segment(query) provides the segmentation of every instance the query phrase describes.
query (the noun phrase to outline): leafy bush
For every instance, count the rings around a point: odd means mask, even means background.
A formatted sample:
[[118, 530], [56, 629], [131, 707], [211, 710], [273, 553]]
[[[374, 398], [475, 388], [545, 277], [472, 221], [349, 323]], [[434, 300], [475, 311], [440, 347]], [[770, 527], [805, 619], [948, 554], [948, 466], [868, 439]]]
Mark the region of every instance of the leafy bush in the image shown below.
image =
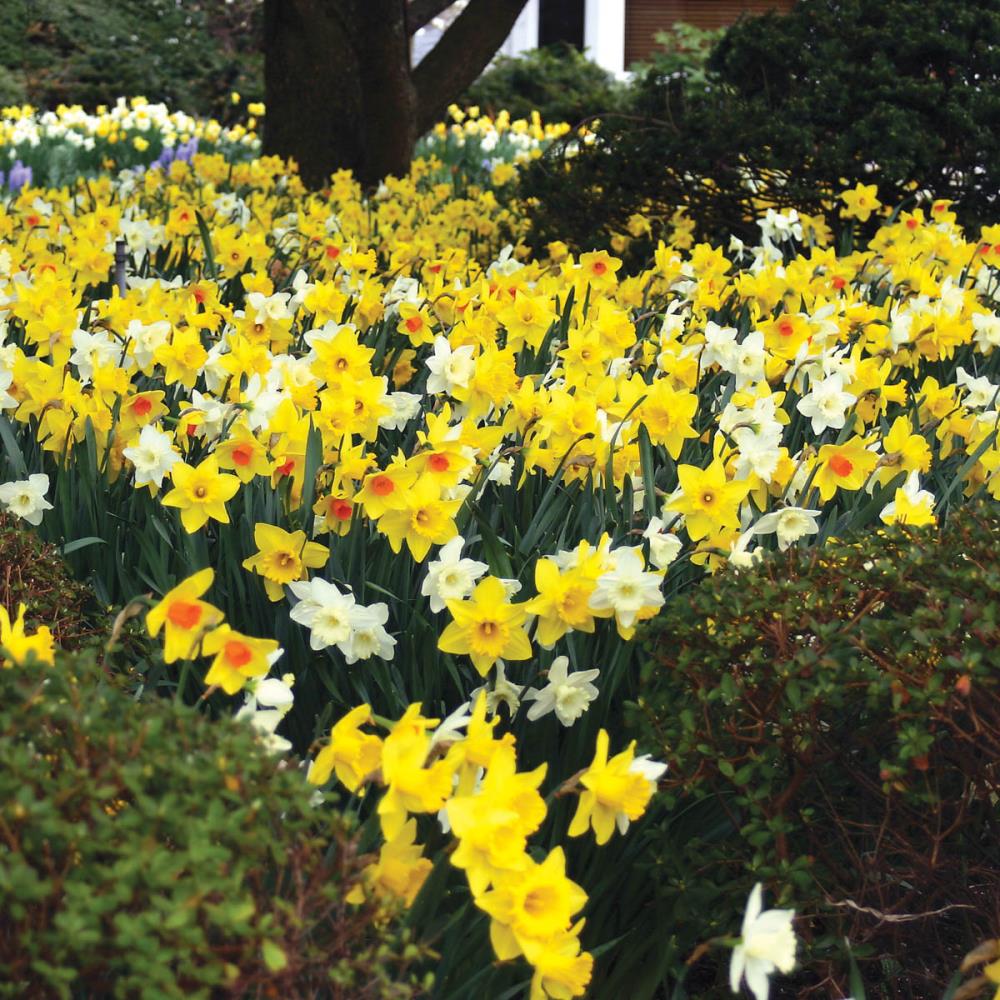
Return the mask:
[[74, 648], [94, 632], [92, 613], [95, 609], [93, 596], [89, 589], [72, 578], [68, 567], [53, 545], [42, 542], [33, 532], [17, 527], [12, 516], [0, 512], [0, 607], [5, 607], [12, 617], [16, 615], [19, 604], [24, 603], [29, 610], [32, 619], [48, 626], [61, 647]]
[[534, 50], [518, 57], [501, 56], [466, 93], [459, 103], [479, 106], [492, 115], [506, 109], [512, 119], [530, 118], [532, 111], [537, 111], [545, 122], [567, 122], [574, 124], [593, 115], [600, 115], [619, 108], [623, 91], [612, 75], [570, 45], [553, 45]]
[[713, 49], [725, 33], [725, 28], [705, 29], [684, 22], [675, 22], [669, 31], [660, 31], [654, 36], [657, 46], [650, 54], [647, 60], [630, 66], [630, 71], [641, 76], [646, 76], [651, 72], [660, 77], [681, 75], [692, 85], [705, 85], [709, 82], [708, 62]]
[[85, 105], [112, 104], [122, 93], [145, 96], [152, 101], [164, 101], [192, 113], [225, 115], [231, 90], [237, 90], [249, 100], [259, 100], [263, 92], [262, 63], [259, 40], [261, 4], [252, 0], [225, 2], [221, 0], [115, 0], [111, 4], [92, 0], [44, 0], [29, 4], [8, 4], [0, 31], [0, 95], [6, 103], [27, 102], [51, 108], [60, 103]]
[[211, 721], [191, 710], [157, 698], [141, 706], [108, 683], [91, 659], [79, 654], [58, 657], [56, 667], [0, 669], [0, 828], [3, 845], [0, 856], [0, 996], [90, 996], [164, 997], [253, 996], [410, 997], [414, 990], [404, 983], [404, 956], [417, 953], [390, 922], [376, 929], [372, 908], [344, 902], [362, 867], [344, 820], [310, 806], [310, 790], [300, 774], [266, 756], [247, 725]]
[[[731, 234], [753, 238], [764, 205], [821, 214], [846, 185], [877, 183], [884, 204], [911, 203], [915, 187], [930, 188], [936, 196], [957, 200], [960, 222], [970, 226], [992, 221], [1000, 178], [1000, 140], [988, 124], [1000, 114], [1000, 13], [989, 0], [933, 0], [851, 0], [833, 5], [822, 0], [801, 0], [789, 14], [770, 14], [741, 21], [727, 31], [708, 62], [712, 86], [694, 86], [652, 70], [635, 85], [629, 117], [607, 119], [594, 145], [557, 144], [522, 177], [522, 194], [533, 199], [534, 245], [544, 245], [561, 224], [565, 242], [590, 249], [596, 236], [608, 246], [616, 234], [627, 234], [629, 217], [638, 212], [651, 215], [662, 236], [678, 206], [687, 209], [700, 237], [724, 242]], [[647, 249], [641, 241], [632, 249], [640, 260]]]
[[[825, 946], [847, 935], [857, 955], [891, 962], [916, 995], [929, 995], [957, 969], [963, 954], [1000, 924], [1000, 876], [995, 863], [1000, 725], [1000, 572], [995, 559], [1000, 517], [995, 507], [957, 512], [944, 532], [907, 533], [900, 529], [769, 558], [758, 570], [724, 573], [677, 598], [647, 630], [641, 697], [633, 715], [644, 746], [659, 745], [670, 762], [675, 812], [711, 800], [730, 815], [730, 836], [691, 845], [689, 856], [676, 862], [690, 891], [723, 908], [737, 886], [763, 878], [783, 887], [812, 920], [815, 957], [822, 959]], [[730, 886], [727, 895], [712, 896], [720, 871]], [[876, 981], [879, 963], [872, 961], [865, 970]], [[661, 890], [669, 895], [673, 889], [661, 871]]]

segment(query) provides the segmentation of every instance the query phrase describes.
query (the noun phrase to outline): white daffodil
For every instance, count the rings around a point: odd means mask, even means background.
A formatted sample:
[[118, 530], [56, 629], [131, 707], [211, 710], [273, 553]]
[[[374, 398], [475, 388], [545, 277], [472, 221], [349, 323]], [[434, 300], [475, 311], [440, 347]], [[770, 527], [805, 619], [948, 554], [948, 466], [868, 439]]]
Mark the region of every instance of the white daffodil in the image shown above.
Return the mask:
[[[513, 471], [513, 464], [511, 460], [502, 458], [494, 462], [488, 474], [488, 480], [504, 486], [510, 485]], [[2, 399], [0, 399], [0, 406], [2, 406]]]
[[114, 339], [106, 330], [100, 329], [90, 331], [77, 328], [72, 335], [71, 342], [74, 349], [68, 360], [76, 367], [83, 384], [89, 384], [95, 368], [115, 368], [121, 361], [126, 369], [130, 366], [131, 359], [122, 359], [123, 349], [121, 343]]
[[350, 621], [350, 634], [347, 640], [336, 643], [348, 665], [375, 655], [385, 660], [392, 660], [396, 640], [389, 635], [384, 626], [388, 619], [388, 607], [384, 602], [367, 606], [355, 606], [352, 610]]
[[130, 343], [132, 356], [139, 367], [145, 371], [151, 367], [156, 349], [166, 343], [171, 330], [171, 324], [166, 321], [159, 321], [147, 325], [138, 320], [131, 320], [128, 324], [124, 333], [124, 338]]
[[443, 393], [454, 394], [455, 388], [466, 388], [475, 371], [474, 348], [471, 344], [453, 349], [445, 336], [438, 336], [434, 343], [434, 351], [425, 363], [430, 372], [427, 381], [427, 392], [433, 394]]
[[759, 550], [751, 549], [750, 546], [755, 534], [754, 528], [750, 528], [739, 535], [736, 541], [732, 543], [728, 557], [730, 564], [738, 569], [750, 569], [762, 558], [763, 553]]
[[734, 475], [738, 478], [749, 478], [751, 473], [757, 476], [766, 483], [770, 483], [781, 457], [781, 449], [782, 425], [776, 421], [772, 423], [737, 428], [732, 435], [739, 450]]
[[497, 660], [494, 666], [494, 680], [493, 689], [489, 690], [485, 685], [472, 691], [470, 695], [470, 704], [474, 705], [480, 692], [486, 691], [486, 699], [487, 711], [489, 715], [495, 715], [500, 704], [506, 704], [511, 717], [517, 712], [520, 706], [520, 695], [521, 687], [508, 680], [505, 673], [505, 664], [503, 660]]
[[972, 313], [971, 320], [974, 331], [974, 338], [977, 346], [984, 354], [988, 354], [995, 348], [1000, 346], [1000, 317], [993, 313]]
[[248, 425], [253, 431], [259, 431], [269, 424], [278, 408], [286, 396], [277, 386], [255, 372], [249, 379], [243, 392], [241, 401], [243, 405]]
[[705, 342], [701, 357], [701, 366], [703, 370], [715, 363], [728, 370], [732, 370], [734, 355], [737, 347], [736, 343], [737, 329], [730, 327], [721, 327], [713, 321], [707, 321], [704, 333]]
[[44, 474], [32, 474], [27, 480], [11, 482], [0, 486], [0, 505], [9, 512], [35, 526], [41, 523], [44, 511], [53, 509], [53, 505], [44, 498], [49, 488], [49, 477]]
[[[277, 727], [291, 708], [294, 698], [292, 691], [294, 676], [286, 673], [281, 679], [269, 678], [254, 682], [250, 682], [244, 704], [236, 714], [235, 718], [249, 722], [263, 742], [267, 749], [274, 753], [284, 753], [291, 749], [291, 742], [276, 734]], [[272, 662], [278, 657], [272, 655]], [[282, 651], [276, 651], [279, 657]]]
[[13, 383], [13, 376], [11, 372], [0, 369], [0, 411], [7, 409], [14, 409], [18, 407], [19, 402], [13, 395], [8, 392]]
[[764, 381], [767, 355], [764, 345], [764, 334], [756, 330], [749, 333], [740, 343], [733, 346], [728, 353], [726, 370], [737, 376], [737, 390], [744, 389], [757, 382]]
[[310, 629], [310, 645], [313, 650], [319, 650], [335, 644], [346, 643], [351, 637], [356, 602], [353, 594], [342, 594], [336, 585], [317, 577], [310, 581], [297, 581], [289, 584], [289, 588], [298, 601], [290, 613], [291, 619]]
[[795, 967], [796, 940], [792, 924], [795, 910], [774, 910], [762, 911], [762, 887], [759, 882], [750, 893], [742, 925], [740, 942], [733, 950], [730, 968], [730, 986], [733, 993], [738, 993], [741, 980], [745, 977], [747, 984], [757, 1000], [767, 1000], [769, 989], [769, 976], [777, 971], [787, 974]]
[[137, 439], [133, 445], [124, 449], [122, 453], [125, 459], [133, 463], [135, 474], [135, 487], [150, 485], [159, 488], [162, 484], [163, 478], [168, 475], [173, 467], [182, 457], [174, 447], [172, 437], [154, 424], [148, 424], [141, 429]]
[[291, 294], [280, 292], [267, 296], [259, 292], [249, 292], [246, 297], [246, 315], [252, 318], [255, 324], [266, 325], [268, 321], [277, 322], [292, 318], [292, 314], [289, 308]]
[[190, 406], [183, 409], [182, 416], [186, 416], [192, 410], [196, 411], [201, 414], [201, 419], [196, 428], [196, 433], [198, 437], [214, 440], [220, 436], [223, 428], [230, 417], [232, 407], [228, 404], [196, 390], [192, 390]]
[[401, 430], [421, 412], [422, 397], [418, 394], [399, 391], [388, 393], [381, 401], [389, 406], [389, 412], [377, 420], [380, 428], [392, 430]]
[[469, 701], [462, 704], [438, 724], [431, 736], [431, 747], [444, 743], [448, 744], [464, 739], [464, 733], [472, 716], [473, 701]]
[[844, 426], [848, 408], [857, 401], [857, 397], [845, 391], [843, 377], [839, 372], [813, 383], [810, 388], [810, 392], [799, 400], [796, 408], [802, 414], [811, 419], [813, 433], [819, 435], [828, 428], [839, 429]]
[[1000, 386], [993, 383], [985, 376], [976, 377], [967, 372], [963, 367], [959, 366], [956, 371], [956, 384], [968, 391], [962, 401], [965, 406], [971, 409], [981, 410], [996, 405]]
[[570, 726], [579, 719], [600, 692], [592, 683], [600, 675], [599, 668], [568, 673], [569, 660], [565, 655], [554, 658], [548, 672], [548, 683], [543, 689], [529, 688], [524, 697], [525, 701], [535, 701], [527, 713], [528, 720], [535, 721], [553, 710], [563, 726]]
[[664, 570], [676, 559], [682, 548], [682, 543], [679, 537], [674, 533], [665, 531], [665, 523], [660, 517], [652, 517], [643, 533], [643, 537], [648, 540], [650, 552], [650, 560], [657, 569]]
[[596, 587], [589, 601], [590, 609], [597, 611], [612, 610], [622, 628], [632, 628], [641, 609], [649, 607], [658, 608], [665, 602], [661, 590], [662, 578], [659, 574], [645, 571], [643, 559], [633, 548], [620, 548], [610, 553], [612, 568], [598, 577]]
[[787, 507], [763, 516], [753, 525], [753, 533], [758, 534], [776, 533], [779, 549], [784, 552], [791, 545], [804, 536], [817, 533], [819, 529], [816, 518], [821, 514], [821, 510], [814, 510], [797, 507]]
[[431, 611], [440, 613], [446, 606], [446, 602], [450, 600], [460, 601], [472, 594], [476, 583], [489, 569], [487, 564], [470, 559], [461, 557], [461, 551], [465, 543], [464, 538], [459, 535], [452, 539], [439, 550], [437, 559], [428, 563], [428, 571], [421, 586], [421, 594], [428, 597]]

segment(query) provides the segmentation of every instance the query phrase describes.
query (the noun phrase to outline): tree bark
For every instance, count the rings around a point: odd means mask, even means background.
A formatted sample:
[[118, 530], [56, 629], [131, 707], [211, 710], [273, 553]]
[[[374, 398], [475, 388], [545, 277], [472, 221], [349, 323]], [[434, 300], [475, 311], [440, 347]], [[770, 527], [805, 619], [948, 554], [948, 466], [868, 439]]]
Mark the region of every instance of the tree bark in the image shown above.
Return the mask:
[[363, 129], [362, 85], [356, 49], [357, 24], [355, 2], [336, 3], [325, 0], [265, 0], [264, 13], [265, 65], [265, 98], [268, 112], [264, 132], [264, 152], [296, 159], [304, 182], [313, 188], [324, 185], [333, 171], [342, 167], [357, 170], [362, 164], [361, 136]]
[[[448, 106], [478, 77], [509, 33], [526, 0], [472, 0], [416, 70], [411, 69], [409, 39], [414, 28], [406, 0], [265, 0], [264, 11], [266, 117], [263, 150], [296, 160], [305, 184], [321, 188], [336, 169], [349, 168], [364, 185], [373, 185], [389, 174], [406, 174], [417, 138], [439, 120]], [[434, 5], [418, 2], [413, 13], [422, 16]]]
[[360, 18], [359, 46], [358, 52], [363, 110], [363, 157], [356, 173], [365, 185], [376, 183], [389, 173], [401, 177], [408, 172], [415, 144], [419, 136], [417, 129], [417, 94], [411, 74], [409, 34], [407, 30], [405, 0], [364, 0], [364, 13]]
[[452, 5], [453, 0], [409, 0], [407, 7], [407, 30], [411, 35], [419, 29], [424, 26]]

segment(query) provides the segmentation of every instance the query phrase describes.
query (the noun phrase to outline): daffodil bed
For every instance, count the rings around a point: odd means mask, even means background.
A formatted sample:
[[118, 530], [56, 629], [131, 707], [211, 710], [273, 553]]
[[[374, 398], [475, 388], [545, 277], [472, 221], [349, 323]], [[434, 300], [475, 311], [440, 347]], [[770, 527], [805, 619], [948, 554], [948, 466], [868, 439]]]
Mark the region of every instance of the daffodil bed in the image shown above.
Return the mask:
[[[280, 159], [192, 155], [51, 190], [23, 182], [0, 205], [0, 504], [57, 543], [109, 607], [149, 595], [146, 623], [163, 652], [141, 665], [145, 684], [222, 713], [238, 708], [273, 752], [306, 754], [310, 783], [382, 791], [350, 802], [380, 825], [383, 842], [364, 891], [410, 905], [444, 849], [421, 848], [448, 833], [475, 907], [487, 914], [496, 957], [530, 964], [532, 997], [582, 996], [593, 973], [593, 940], [582, 927], [587, 871], [573, 864], [578, 838], [619, 839], [646, 810], [664, 768], [615, 736], [623, 700], [635, 695], [634, 631], [703, 572], [748, 571], [762, 549], [807, 544], [880, 522], [930, 523], [968, 496], [1000, 496], [997, 393], [999, 227], [963, 234], [945, 201], [890, 215], [871, 187], [844, 193], [840, 228], [881, 212], [884, 223], [870, 243], [843, 254], [804, 239], [793, 215], [767, 215], [760, 247], [659, 246], [646, 271], [628, 277], [605, 251], [534, 259], [501, 241], [524, 230], [516, 205], [487, 184], [455, 187], [432, 156], [367, 197], [347, 173], [311, 194]], [[51, 639], [0, 613], [7, 666], [33, 655], [51, 659]], [[790, 969], [787, 921], [777, 915], [781, 945], [771, 958], [736, 953], [756, 993], [774, 968]], [[108, 278], [117, 236], [128, 242], [124, 295]]]

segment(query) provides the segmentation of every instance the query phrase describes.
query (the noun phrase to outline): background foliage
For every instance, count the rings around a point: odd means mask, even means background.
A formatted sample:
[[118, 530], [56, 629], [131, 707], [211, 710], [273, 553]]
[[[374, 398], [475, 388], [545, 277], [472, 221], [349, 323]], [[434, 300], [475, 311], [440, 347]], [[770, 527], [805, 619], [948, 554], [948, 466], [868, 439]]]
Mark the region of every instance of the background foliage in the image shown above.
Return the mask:
[[697, 82], [653, 67], [635, 87], [628, 115], [607, 120], [597, 143], [579, 148], [569, 140], [555, 146], [523, 176], [521, 193], [532, 199], [533, 242], [537, 248], [558, 237], [573, 246], [610, 245], [615, 233], [624, 233], [632, 213], [647, 213], [661, 235], [678, 205], [687, 209], [701, 237], [726, 242], [732, 234], [753, 238], [763, 193], [767, 204], [816, 214], [826, 210], [834, 193], [857, 182], [876, 183], [885, 204], [905, 203], [918, 186], [955, 201], [963, 225], [980, 225], [994, 218], [1000, 154], [992, 125], [1000, 113], [1000, 13], [989, 0], [942, 0], [929, 4], [914, 0], [851, 0], [833, 5], [821, 0], [801, 0], [788, 15], [771, 14], [739, 22], [725, 33], [708, 63], [708, 77]]
[[518, 57], [501, 56], [466, 93], [461, 102], [466, 105], [477, 105], [491, 115], [506, 109], [512, 118], [529, 118], [535, 110], [545, 122], [565, 122], [575, 124], [588, 117], [619, 109], [622, 105], [626, 90], [612, 75], [570, 45], [558, 45], [538, 49]]
[[146, 96], [152, 102], [162, 101], [191, 113], [226, 117], [229, 93], [235, 89], [249, 100], [260, 100], [263, 95], [260, 15], [261, 5], [257, 0], [118, 0], [109, 4], [95, 0], [13, 0], [5, 5], [0, 25], [0, 105], [28, 102], [41, 107], [80, 103], [88, 108], [113, 103], [121, 94]]

